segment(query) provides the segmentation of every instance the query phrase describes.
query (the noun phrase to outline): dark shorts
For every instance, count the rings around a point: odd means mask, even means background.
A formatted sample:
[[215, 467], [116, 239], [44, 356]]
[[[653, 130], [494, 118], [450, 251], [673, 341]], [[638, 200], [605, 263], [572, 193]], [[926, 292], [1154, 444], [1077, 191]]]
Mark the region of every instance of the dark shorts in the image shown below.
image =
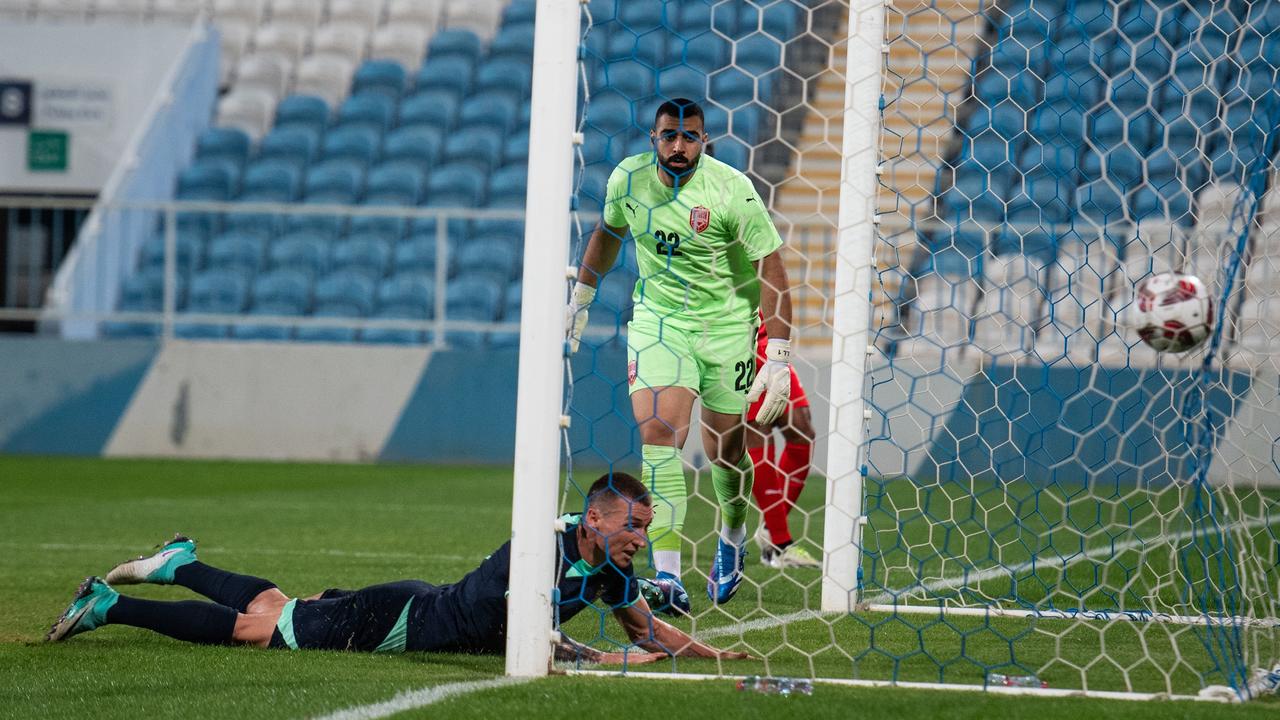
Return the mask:
[[365, 652], [402, 652], [406, 648], [410, 607], [414, 601], [437, 594], [440, 588], [421, 581], [407, 580], [368, 587], [356, 591], [328, 590], [317, 600], [291, 600], [284, 608], [269, 646], [279, 648], [341, 650]]

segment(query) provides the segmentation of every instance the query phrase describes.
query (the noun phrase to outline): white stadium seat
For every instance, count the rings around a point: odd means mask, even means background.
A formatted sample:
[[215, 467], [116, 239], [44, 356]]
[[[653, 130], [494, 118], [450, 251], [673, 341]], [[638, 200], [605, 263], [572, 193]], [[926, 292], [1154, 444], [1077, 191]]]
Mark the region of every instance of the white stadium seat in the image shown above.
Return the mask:
[[325, 8], [322, 0], [273, 0], [271, 4], [271, 19], [273, 23], [287, 22], [302, 26], [309, 31], [313, 31], [319, 26]]
[[275, 100], [282, 98], [288, 88], [293, 65], [284, 57], [273, 53], [262, 53], [254, 52], [242, 58], [237, 67], [233, 91], [250, 88], [258, 88], [270, 93]]
[[387, 25], [379, 28], [374, 34], [370, 47], [369, 58], [374, 59], [385, 59], [397, 61], [407, 69], [415, 69], [420, 66], [425, 55], [426, 44], [429, 33], [424, 29], [413, 26]]
[[229, 87], [234, 80], [236, 67], [246, 51], [251, 37], [251, 29], [249, 25], [236, 20], [226, 20], [218, 24], [221, 48], [221, 54], [220, 87]]
[[300, 61], [306, 50], [309, 36], [309, 31], [303, 26], [286, 22], [273, 22], [260, 28], [255, 32], [253, 44], [255, 52], [263, 54], [274, 54], [282, 56], [288, 60], [291, 66], [296, 64]]
[[445, 26], [450, 29], [463, 29], [472, 31], [483, 40], [487, 41], [495, 35], [500, 21], [503, 3], [486, 0], [452, 0], [445, 10]]
[[330, 23], [343, 22], [349, 22], [361, 25], [372, 31], [378, 24], [381, 18], [382, 6], [380, 0], [332, 0], [329, 13], [329, 19]]
[[356, 64], [342, 56], [324, 54], [315, 54], [304, 58], [298, 69], [293, 93], [316, 95], [326, 100], [330, 107], [336, 107], [346, 97], [354, 70]]
[[249, 24], [252, 28], [262, 24], [264, 16], [264, 9], [262, 0], [213, 0], [213, 14], [215, 21], [220, 22], [226, 19], [233, 18]]
[[216, 126], [238, 128], [247, 133], [255, 142], [262, 137], [270, 126], [274, 115], [276, 100], [265, 90], [253, 88], [239, 88], [222, 97], [218, 105]]
[[443, 14], [443, 3], [438, 0], [390, 0], [387, 7], [387, 24], [413, 25], [422, 28], [430, 33], [440, 26]]
[[354, 65], [358, 65], [364, 58], [369, 32], [368, 28], [360, 24], [345, 22], [332, 22], [318, 28], [312, 39], [312, 51], [317, 54], [329, 54], [344, 57]]

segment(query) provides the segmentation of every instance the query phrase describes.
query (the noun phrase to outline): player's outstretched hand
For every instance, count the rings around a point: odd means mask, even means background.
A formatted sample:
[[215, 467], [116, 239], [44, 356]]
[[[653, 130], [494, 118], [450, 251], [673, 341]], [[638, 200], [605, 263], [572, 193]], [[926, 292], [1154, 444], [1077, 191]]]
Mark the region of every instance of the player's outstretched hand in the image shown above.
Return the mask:
[[647, 664], [666, 659], [670, 657], [666, 652], [639, 652], [633, 651], [627, 653], [617, 652], [605, 653], [601, 653], [596, 662], [603, 664]]
[[579, 350], [580, 341], [588, 321], [588, 308], [593, 300], [597, 289], [579, 281], [575, 285], [572, 292], [570, 302], [566, 309], [566, 318], [567, 338], [570, 354], [575, 354]]
[[760, 426], [767, 427], [773, 424], [788, 407], [791, 384], [790, 345], [789, 340], [771, 338], [768, 342], [765, 355], [766, 359], [755, 378], [746, 399], [748, 403], [754, 403], [764, 394], [764, 400], [757, 414], [755, 421]]

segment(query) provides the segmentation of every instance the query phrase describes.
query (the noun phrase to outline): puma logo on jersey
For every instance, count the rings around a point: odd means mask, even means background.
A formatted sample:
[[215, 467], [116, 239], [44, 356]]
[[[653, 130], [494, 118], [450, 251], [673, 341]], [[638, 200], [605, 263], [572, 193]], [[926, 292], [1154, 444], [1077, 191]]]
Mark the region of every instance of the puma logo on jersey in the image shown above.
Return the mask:
[[631, 212], [634, 218], [635, 214], [635, 209], [630, 203], [624, 202], [624, 204]]

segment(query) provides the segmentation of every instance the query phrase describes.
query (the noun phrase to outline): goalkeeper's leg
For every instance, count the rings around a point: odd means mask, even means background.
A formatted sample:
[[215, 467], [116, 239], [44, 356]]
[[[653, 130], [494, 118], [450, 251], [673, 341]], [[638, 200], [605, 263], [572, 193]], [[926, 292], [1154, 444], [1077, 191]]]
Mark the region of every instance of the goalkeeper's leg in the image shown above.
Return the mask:
[[654, 515], [648, 532], [656, 571], [679, 578], [681, 574], [682, 531], [687, 507], [687, 488], [679, 449], [685, 442], [694, 399], [693, 390], [681, 387], [663, 387], [637, 390], [630, 396], [642, 440], [642, 479], [651, 490]]
[[746, 552], [746, 527], [754, 475], [753, 464], [745, 449], [745, 429], [741, 414], [731, 415], [704, 408], [702, 415], [704, 447], [712, 464], [711, 475], [720, 511], [720, 534], [715, 561], [708, 581], [708, 596], [716, 603], [726, 602], [733, 597], [742, 579]]

